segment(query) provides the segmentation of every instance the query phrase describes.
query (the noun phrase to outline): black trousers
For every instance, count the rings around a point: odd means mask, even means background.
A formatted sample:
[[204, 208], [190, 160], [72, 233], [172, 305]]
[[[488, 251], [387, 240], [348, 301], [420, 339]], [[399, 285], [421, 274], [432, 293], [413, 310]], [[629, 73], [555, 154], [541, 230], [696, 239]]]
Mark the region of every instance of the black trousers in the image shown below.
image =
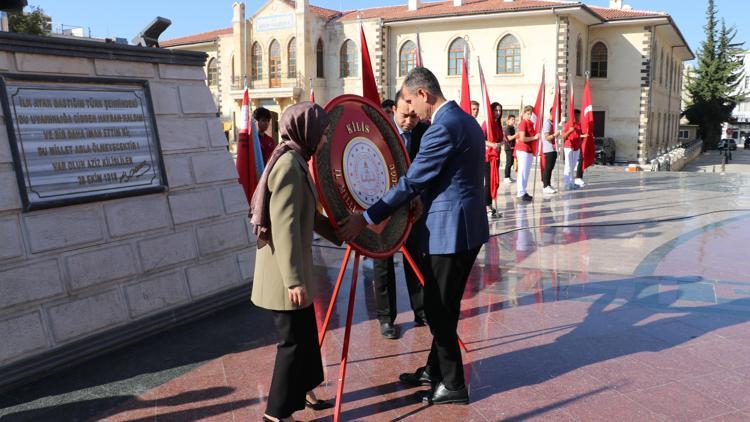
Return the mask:
[[557, 158], [557, 151], [552, 152], [544, 153], [545, 164], [544, 168], [543, 177], [543, 187], [551, 186], [551, 179], [553, 171]]
[[505, 150], [505, 158], [506, 158], [504, 170], [504, 178], [509, 178], [511, 177], [511, 173], [513, 166], [514, 160], [513, 153], [513, 149], [511, 148], [506, 147]]
[[[393, 256], [386, 259], [373, 260], [373, 264], [376, 310], [377, 319], [382, 323], [387, 322], [394, 324], [397, 312], [396, 298], [397, 294], [395, 282], [395, 270]], [[407, 289], [409, 293], [410, 304], [415, 316], [424, 319], [425, 315], [424, 307], [423, 290], [419, 281], [408, 261], [404, 258], [403, 263]], [[405, 243], [406, 249], [412, 257], [420, 271], [424, 273], [422, 262], [422, 255], [420, 251], [418, 230], [414, 227]]]
[[[485, 202], [486, 206], [492, 206], [492, 200], [490, 191], [491, 181], [491, 162], [485, 162], [485, 176], [484, 180], [485, 194]], [[500, 160], [498, 160], [497, 164], [499, 172]]]
[[581, 179], [583, 178], [583, 169], [582, 165], [583, 159], [583, 151], [581, 148], [581, 155], [578, 162], [576, 172], [576, 178]]
[[432, 344], [426, 367], [428, 372], [433, 379], [441, 380], [449, 390], [457, 390], [463, 388], [465, 384], [461, 352], [458, 343], [457, 328], [460, 312], [460, 304], [468, 278], [480, 248], [473, 249], [449, 255], [425, 255], [425, 308], [433, 338]]
[[322, 361], [318, 341], [318, 334], [313, 304], [306, 308], [292, 311], [273, 311], [274, 326], [279, 336], [280, 340], [277, 346], [277, 352], [267, 405], [266, 414], [279, 419], [291, 416], [294, 412], [305, 408], [305, 397], [307, 392], [312, 390], [324, 380]]

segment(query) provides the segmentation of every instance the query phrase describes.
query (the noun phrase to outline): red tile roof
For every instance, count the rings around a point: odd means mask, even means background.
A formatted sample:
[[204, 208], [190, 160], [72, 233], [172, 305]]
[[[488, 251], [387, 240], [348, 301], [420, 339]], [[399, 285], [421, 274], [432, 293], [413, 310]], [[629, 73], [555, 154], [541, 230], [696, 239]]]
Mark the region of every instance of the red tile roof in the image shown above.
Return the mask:
[[170, 39], [160, 42], [160, 47], [170, 47], [188, 44], [193, 44], [212, 41], [222, 35], [232, 34], [234, 29], [230, 28], [226, 28], [182, 37]]
[[649, 17], [660, 17], [667, 16], [665, 13], [622, 9], [612, 9], [589, 6], [579, 2], [575, 2], [555, 0], [515, 0], [510, 2], [502, 0], [465, 0], [463, 6], [455, 7], [452, 0], [422, 3], [416, 11], [409, 11], [406, 4], [400, 5], [347, 11], [342, 14], [340, 21], [351, 21], [361, 19], [381, 18], [385, 21], [394, 21], [440, 17], [445, 16], [473, 15], [477, 14], [548, 9], [553, 7], [576, 6], [583, 6], [587, 7], [604, 20], [618, 20]]
[[588, 7], [604, 19], [609, 21], [616, 20], [659, 17], [665, 17], [669, 15], [664, 12], [659, 12], [639, 10], [617, 9], [612, 9], [593, 6]]
[[[416, 11], [409, 11], [407, 4], [341, 12], [310, 5], [311, 11], [327, 20], [338, 19], [342, 21], [353, 21], [360, 19], [380, 18], [387, 22], [404, 20], [432, 18], [436, 17], [480, 14], [487, 13], [540, 10], [564, 6], [584, 6], [604, 20], [609, 21], [670, 16], [663, 12], [621, 9], [612, 9], [594, 6], [589, 6], [579, 2], [556, 0], [515, 0], [510, 2], [502, 0], [465, 0], [463, 6], [455, 7], [452, 0], [422, 3]], [[232, 33], [232, 27], [163, 41], [161, 47], [167, 47], [211, 41], [219, 36]], [[295, 0], [283, 0], [291, 7], [295, 7]]]

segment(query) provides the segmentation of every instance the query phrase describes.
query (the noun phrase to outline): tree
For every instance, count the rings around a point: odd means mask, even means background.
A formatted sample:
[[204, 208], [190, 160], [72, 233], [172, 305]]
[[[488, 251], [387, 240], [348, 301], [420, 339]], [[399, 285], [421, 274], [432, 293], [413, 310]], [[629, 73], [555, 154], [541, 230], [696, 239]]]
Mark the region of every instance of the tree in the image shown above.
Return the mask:
[[31, 5], [31, 11], [26, 13], [21, 10], [17, 11], [8, 12], [8, 22], [10, 32], [23, 33], [37, 35], [47, 35], [50, 31], [50, 17], [46, 15], [42, 9]]
[[708, 0], [707, 22], [704, 28], [706, 37], [699, 49], [696, 68], [688, 77], [687, 89], [688, 93], [688, 104], [684, 114], [690, 122], [699, 126], [700, 135], [704, 141], [704, 148], [711, 148], [716, 146], [721, 138], [721, 125], [728, 121], [737, 103], [744, 99], [744, 94], [740, 89], [740, 83], [743, 77], [743, 63], [739, 56], [743, 43], [733, 43], [737, 30], [733, 27], [727, 27], [723, 19], [718, 30], [717, 12], [713, 0]]

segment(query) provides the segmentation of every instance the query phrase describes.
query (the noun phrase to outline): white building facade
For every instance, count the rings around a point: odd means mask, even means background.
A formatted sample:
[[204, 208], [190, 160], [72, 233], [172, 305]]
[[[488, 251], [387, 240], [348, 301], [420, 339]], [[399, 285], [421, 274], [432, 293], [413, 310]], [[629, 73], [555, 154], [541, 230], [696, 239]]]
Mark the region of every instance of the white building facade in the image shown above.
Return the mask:
[[618, 0], [611, 1], [608, 9], [575, 2], [527, 0], [484, 0], [468, 2], [460, 0], [424, 3], [418, 0], [410, 0], [404, 5], [340, 12], [309, 5], [306, 0], [270, 0], [247, 18], [243, 4], [234, 3], [233, 27], [162, 42], [163, 47], [207, 52], [209, 58], [206, 68], [208, 82], [231, 140], [239, 117], [239, 109], [246, 75], [253, 106], [265, 106], [278, 117], [288, 105], [307, 100], [312, 87], [317, 102], [323, 104], [335, 96], [346, 93], [362, 94], [360, 24], [364, 28], [376, 81], [383, 99], [394, 97], [406, 73], [415, 66], [417, 33], [424, 65], [436, 74], [448, 99], [458, 99], [461, 78], [461, 61], [466, 53], [473, 97], [479, 99], [479, 80], [477, 60], [481, 60], [491, 100], [502, 103], [507, 113], [517, 114], [522, 106], [534, 103], [544, 67], [546, 71], [547, 104], [551, 104], [555, 74], [559, 77], [565, 103], [569, 88], [574, 88], [579, 107], [586, 75], [590, 73], [597, 137], [609, 137], [616, 141], [618, 162], [646, 162], [678, 141], [683, 62], [695, 57], [672, 19], [665, 13], [633, 10]]
[[744, 101], [738, 103], [733, 112], [731, 121], [724, 125], [724, 132], [721, 136], [738, 140], [741, 145], [745, 138], [750, 136], [750, 50], [741, 54], [741, 58], [744, 64], [743, 71], [743, 79], [739, 87], [740, 90], [747, 95]]

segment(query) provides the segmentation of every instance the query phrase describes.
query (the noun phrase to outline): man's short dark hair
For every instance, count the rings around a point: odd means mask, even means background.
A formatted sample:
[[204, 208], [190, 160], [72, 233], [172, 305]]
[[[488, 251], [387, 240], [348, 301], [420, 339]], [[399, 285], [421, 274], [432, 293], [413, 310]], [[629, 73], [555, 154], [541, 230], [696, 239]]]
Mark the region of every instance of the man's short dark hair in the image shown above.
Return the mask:
[[396, 93], [394, 100], [395, 103], [397, 104], [399, 100], [401, 100], [404, 98], [403, 93], [401, 89], [399, 89]]
[[515, 115], [511, 114], [507, 116], [507, 119], [515, 119]]
[[581, 112], [581, 110], [579, 109], [574, 109], [574, 114], [580, 114]]
[[477, 106], [478, 108], [479, 104], [477, 101], [473, 100], [470, 101], [471, 105], [476, 106]]
[[444, 98], [439, 82], [433, 73], [426, 68], [422, 67], [414, 67], [407, 75], [403, 83], [403, 86], [407, 87], [409, 91], [414, 92], [418, 89], [423, 89], [433, 95], [439, 97]]
[[386, 109], [390, 109], [395, 106], [395, 102], [394, 101], [390, 99], [386, 99], [381, 102], [381, 108]]
[[259, 107], [254, 110], [253, 114], [253, 118], [257, 121], [257, 120], [266, 119], [270, 120], [272, 116], [270, 111], [267, 109], [263, 107]]

